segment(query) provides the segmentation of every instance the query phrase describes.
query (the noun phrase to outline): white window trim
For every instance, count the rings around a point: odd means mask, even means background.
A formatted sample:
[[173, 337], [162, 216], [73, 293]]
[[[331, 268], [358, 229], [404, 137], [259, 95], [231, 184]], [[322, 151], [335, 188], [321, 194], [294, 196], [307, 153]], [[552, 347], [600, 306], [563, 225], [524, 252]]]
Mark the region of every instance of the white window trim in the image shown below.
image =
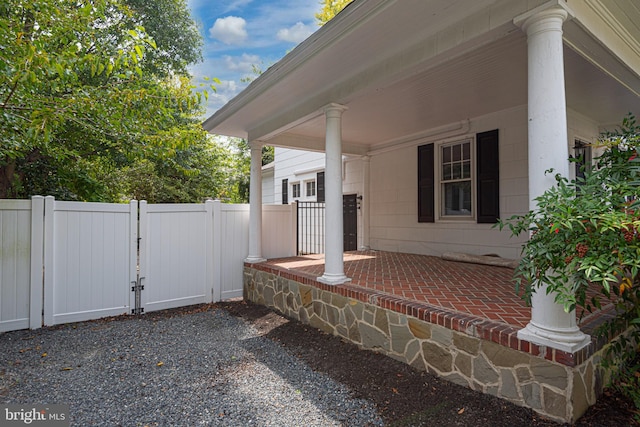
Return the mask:
[[[317, 193], [317, 186], [316, 181], [315, 179], [311, 179], [304, 182], [305, 192], [305, 197], [308, 198], [316, 197]], [[309, 194], [308, 189], [308, 185], [311, 183], [313, 183], [313, 194]]]
[[[476, 223], [477, 201], [477, 175], [476, 171], [477, 167], [476, 140], [475, 135], [469, 135], [467, 136], [434, 142], [434, 171], [436, 176], [434, 176], [434, 204], [435, 221], [444, 223], [447, 222], [458, 223], [463, 222]], [[442, 186], [443, 188], [442, 175], [443, 171], [442, 162], [442, 148], [446, 146], [466, 142], [470, 142], [471, 168], [471, 211], [470, 215], [445, 215], [443, 212], [444, 204]]]
[[[292, 201], [293, 200], [296, 200], [301, 198], [302, 194], [302, 186], [300, 181], [296, 181], [298, 182], [291, 182], [290, 184], [291, 188], [290, 192]], [[297, 184], [298, 188], [298, 194], [296, 197], [295, 193], [294, 188]]]

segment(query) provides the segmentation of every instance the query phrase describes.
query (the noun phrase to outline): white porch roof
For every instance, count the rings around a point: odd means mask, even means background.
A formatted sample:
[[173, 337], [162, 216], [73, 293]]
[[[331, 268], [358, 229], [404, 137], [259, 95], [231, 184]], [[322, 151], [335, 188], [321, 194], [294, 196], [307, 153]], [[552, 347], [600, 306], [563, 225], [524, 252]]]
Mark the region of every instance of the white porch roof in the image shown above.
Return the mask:
[[[451, 126], [463, 120], [527, 103], [527, 36], [512, 22], [517, 17], [550, 1], [544, 0], [355, 0], [352, 4], [254, 81], [246, 89], [204, 122], [203, 127], [211, 133], [245, 138], [271, 145], [323, 151], [325, 143], [325, 118], [322, 109], [331, 102], [348, 106], [342, 121], [343, 153], [364, 154], [415, 138], [431, 129]], [[640, 4], [633, 0], [568, 0], [565, 4], [576, 14], [564, 26], [566, 96], [568, 107], [602, 125], [618, 124], [628, 112], [640, 113]]]

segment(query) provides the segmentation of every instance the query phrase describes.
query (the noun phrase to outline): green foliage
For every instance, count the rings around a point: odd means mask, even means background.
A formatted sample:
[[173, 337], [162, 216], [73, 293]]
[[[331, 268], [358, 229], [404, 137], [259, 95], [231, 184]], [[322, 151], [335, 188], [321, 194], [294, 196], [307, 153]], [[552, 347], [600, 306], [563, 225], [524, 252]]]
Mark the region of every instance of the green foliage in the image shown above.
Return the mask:
[[173, 74], [188, 75], [187, 66], [202, 60], [201, 52], [202, 38], [199, 29], [191, 17], [185, 0], [124, 0], [125, 5], [132, 11], [129, 26], [143, 27], [148, 35], [153, 38], [157, 48], [145, 51], [146, 56], [143, 66], [143, 71], [147, 71], [164, 78]]
[[322, 26], [330, 20], [349, 4], [353, 0], [324, 0], [321, 2], [322, 6], [322, 10], [318, 13], [315, 16], [318, 21], [318, 25]]
[[[530, 303], [531, 294], [543, 284], [547, 285], [547, 292], [555, 294], [555, 300], [568, 311], [580, 306], [590, 311], [601, 308], [604, 302], [612, 301], [616, 307], [616, 316], [597, 332], [603, 336], [612, 337], [628, 329], [628, 333], [615, 340], [608, 349], [604, 365], [621, 367], [616, 372], [626, 376], [618, 378], [618, 384], [637, 384], [638, 365], [631, 364], [637, 355], [640, 332], [640, 159], [640, 129], [632, 115], [625, 118], [619, 131], [602, 135], [600, 142], [603, 153], [597, 158], [593, 168], [587, 168], [584, 179], [570, 181], [556, 174], [556, 185], [537, 198], [537, 209], [522, 216], [515, 216], [499, 224], [500, 228], [508, 226], [513, 234], [530, 233], [530, 238], [523, 248], [523, 257], [515, 272], [516, 289]], [[600, 295], [588, 298], [587, 289], [592, 284], [599, 284]], [[640, 398], [635, 403], [640, 406]]]
[[[175, 201], [198, 201], [222, 191], [223, 183], [229, 180], [216, 173], [221, 157], [200, 125], [202, 93], [195, 93], [186, 74], [186, 66], [200, 58], [201, 39], [183, 0], [163, 0], [156, 2], [136, 0], [7, 0], [0, 5], [0, 198], [24, 198], [36, 194], [50, 194], [66, 200], [114, 201], [135, 195], [147, 195], [150, 200]], [[142, 192], [143, 183], [154, 179]], [[142, 172], [150, 174], [143, 179]]]
[[262, 164], [263, 166], [273, 162], [275, 160], [275, 156], [274, 147], [270, 146], [263, 146], [262, 151]]

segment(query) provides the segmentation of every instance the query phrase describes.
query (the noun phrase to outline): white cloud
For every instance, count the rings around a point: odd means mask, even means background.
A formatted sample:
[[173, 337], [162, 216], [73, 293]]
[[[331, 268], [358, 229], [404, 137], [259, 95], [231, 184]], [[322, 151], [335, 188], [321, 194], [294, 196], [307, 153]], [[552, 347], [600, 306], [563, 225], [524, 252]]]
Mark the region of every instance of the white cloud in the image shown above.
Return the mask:
[[241, 9], [249, 5], [253, 0], [234, 0], [231, 4], [227, 6], [226, 11], [240, 10]]
[[227, 69], [233, 71], [238, 71], [244, 73], [252, 73], [254, 66], [258, 67], [262, 61], [258, 55], [252, 55], [244, 53], [239, 57], [233, 57], [226, 54], [223, 58]]
[[209, 35], [213, 38], [218, 40], [228, 45], [237, 44], [241, 44], [247, 39], [248, 35], [246, 29], [246, 22], [242, 17], [229, 16], [224, 18], [218, 18], [209, 30]]
[[216, 85], [216, 92], [210, 93], [206, 109], [206, 113], [207, 117], [227, 103], [247, 86], [232, 80], [224, 80]]
[[295, 43], [300, 43], [308, 37], [314, 32], [315, 28], [313, 29], [309, 26], [302, 23], [302, 22], [298, 22], [290, 28], [286, 28], [280, 29], [277, 33], [277, 38], [284, 41]]

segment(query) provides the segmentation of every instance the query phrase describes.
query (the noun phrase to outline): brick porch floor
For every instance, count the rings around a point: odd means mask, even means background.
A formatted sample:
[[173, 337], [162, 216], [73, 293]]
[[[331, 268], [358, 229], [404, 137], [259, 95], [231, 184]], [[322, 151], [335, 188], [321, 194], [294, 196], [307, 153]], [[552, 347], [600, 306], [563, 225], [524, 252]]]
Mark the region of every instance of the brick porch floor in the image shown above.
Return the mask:
[[[513, 270], [508, 268], [449, 261], [437, 257], [411, 254], [376, 251], [356, 251], [345, 253], [344, 258], [345, 275], [352, 279], [351, 284], [384, 294], [390, 295], [407, 300], [415, 301], [456, 313], [464, 314], [521, 329], [529, 322], [531, 310], [515, 292], [512, 279]], [[312, 281], [324, 273], [324, 255], [316, 254], [287, 258], [267, 260], [266, 264], [276, 269], [284, 270]], [[581, 320], [580, 327], [589, 331], [601, 313], [586, 313]]]

